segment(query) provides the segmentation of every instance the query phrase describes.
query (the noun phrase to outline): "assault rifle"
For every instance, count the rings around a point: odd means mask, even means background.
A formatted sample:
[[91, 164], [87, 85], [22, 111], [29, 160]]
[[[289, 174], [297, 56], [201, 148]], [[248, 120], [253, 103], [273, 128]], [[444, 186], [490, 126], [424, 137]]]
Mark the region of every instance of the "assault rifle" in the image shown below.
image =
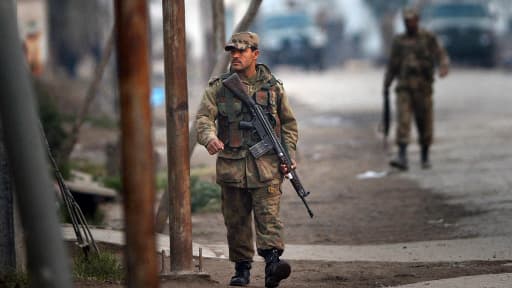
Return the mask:
[[389, 94], [385, 92], [383, 99], [383, 103], [382, 124], [383, 141], [385, 148], [387, 144], [387, 139], [389, 132], [390, 124], [391, 120], [389, 98]]
[[222, 82], [226, 88], [227, 88], [248, 107], [252, 115], [252, 122], [240, 122], [240, 128], [253, 128], [256, 132], [261, 140], [261, 141], [249, 148], [250, 153], [256, 158], [259, 158], [267, 152], [273, 149], [281, 162], [285, 164], [289, 172], [286, 176], [290, 181], [295, 190], [305, 206], [310, 217], [313, 218], [313, 214], [308, 205], [305, 199], [310, 193], [305, 190], [295, 170], [292, 169], [292, 162], [287, 152], [282, 145], [280, 140], [276, 135], [267, 115], [263, 110], [261, 106], [257, 105], [253, 99], [248, 95], [243, 86], [237, 73], [234, 73]]

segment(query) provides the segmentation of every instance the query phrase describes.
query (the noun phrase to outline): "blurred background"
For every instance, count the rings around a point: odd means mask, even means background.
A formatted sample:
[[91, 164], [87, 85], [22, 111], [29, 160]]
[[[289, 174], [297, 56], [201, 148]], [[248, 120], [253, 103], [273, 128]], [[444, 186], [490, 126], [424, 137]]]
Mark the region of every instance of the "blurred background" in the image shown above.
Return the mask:
[[[307, 198], [316, 217], [310, 220], [290, 184], [283, 184], [281, 210], [287, 245], [331, 246], [392, 244], [398, 249], [391, 258], [368, 263], [366, 258], [357, 258], [361, 263], [348, 263], [342, 254], [335, 263], [299, 261], [297, 271], [284, 287], [385, 287], [431, 279], [487, 273], [489, 267], [498, 271], [512, 271], [512, 265], [487, 260], [510, 260], [512, 229], [512, 181], [509, 174], [512, 163], [512, 96], [512, 0], [263, 0], [249, 29], [260, 34], [260, 58], [283, 83], [299, 125], [298, 172], [304, 185], [312, 193]], [[120, 113], [116, 64], [126, 59], [117, 59], [114, 32], [114, 0], [9, 0], [17, 3], [19, 35], [38, 99], [40, 116], [51, 150], [72, 193], [92, 226], [116, 230], [123, 230], [119, 119]], [[401, 10], [407, 4], [420, 8], [422, 26], [434, 32], [449, 54], [452, 64], [449, 77], [434, 81], [434, 142], [431, 153], [432, 169], [422, 170], [414, 125], [409, 153], [410, 169], [405, 174], [392, 170], [387, 163], [395, 153], [394, 136], [396, 117], [392, 116], [391, 135], [383, 140], [381, 128], [384, 73], [393, 36], [404, 31]], [[189, 123], [191, 127], [203, 93], [220, 58], [226, 55], [218, 41], [220, 29], [229, 37], [254, 0], [185, 0], [187, 73], [181, 76], [188, 84]], [[148, 0], [151, 73], [152, 126], [155, 161], [157, 232], [168, 232], [165, 214], [169, 205], [164, 196], [167, 189], [167, 151], [162, 0]], [[225, 259], [225, 228], [220, 209], [220, 188], [215, 182], [215, 158], [198, 145], [191, 156], [192, 241], [214, 251], [217, 257]], [[411, 242], [455, 240], [468, 239], [464, 247], [454, 242], [464, 258], [438, 249], [446, 244], [433, 244], [427, 258], [413, 259], [397, 271], [388, 261], [394, 262], [399, 254], [410, 254]], [[208, 265], [214, 280], [224, 283], [232, 269], [227, 261], [218, 259]], [[456, 261], [473, 260], [471, 252], [483, 252], [480, 263], [413, 264], [414, 261], [429, 262], [439, 256], [454, 256]], [[224, 25], [214, 25], [216, 15], [213, 3], [224, 4]], [[61, 222], [69, 222], [62, 208]], [[361, 251], [379, 256], [364, 246]]]
[[[292, 100], [323, 112], [335, 111], [349, 114], [355, 111], [370, 111], [372, 121], [378, 122], [382, 79], [392, 36], [403, 31], [401, 9], [406, 5], [416, 5], [421, 8], [421, 25], [435, 32], [446, 48], [454, 64], [452, 80], [440, 88], [440, 93], [456, 97], [442, 98], [439, 103], [440, 115], [448, 115], [453, 103], [458, 105], [473, 98], [460, 98], [467, 92], [455, 90], [469, 83], [493, 83], [473, 92], [476, 97], [504, 91], [504, 83], [512, 68], [512, 2], [507, 0], [437, 0], [390, 0], [386, 1], [372, 0], [264, 0], [250, 29], [260, 34], [261, 62], [266, 63], [283, 80]], [[115, 198], [121, 188], [119, 174], [119, 133], [118, 128], [119, 108], [115, 69], [115, 53], [108, 44], [112, 37], [113, 20], [113, 0], [18, 0], [19, 36], [23, 43], [29, 65], [35, 80], [44, 126], [53, 151], [70, 182], [85, 181], [86, 186], [74, 186], [77, 193], [86, 192], [94, 184], [106, 188], [87, 200], [91, 207], [90, 216], [100, 212], [99, 222], [120, 227], [120, 214], [104, 215], [106, 211], [118, 211], [107, 204], [106, 209], [100, 208], [104, 200]], [[189, 98], [190, 120], [194, 117], [203, 90], [206, 86], [216, 60], [212, 47], [212, 12], [210, 2], [202, 0], [186, 0], [186, 17], [188, 78]], [[162, 3], [156, 0], [149, 0], [148, 4], [151, 23], [151, 38], [152, 84], [151, 99], [154, 110], [154, 141], [158, 172], [157, 178], [159, 192], [165, 190], [166, 160], [164, 62]], [[192, 159], [193, 180], [213, 183], [214, 171], [212, 158], [205, 155], [203, 149], [196, 149]], [[247, 9], [250, 0], [225, 0], [225, 30], [228, 37]], [[76, 141], [70, 141], [80, 108], [89, 105]], [[217, 187], [197, 184], [213, 194], [199, 205], [219, 205], [210, 201], [218, 192]], [[103, 60], [105, 65], [93, 94], [87, 92], [98, 73], [97, 68]], [[458, 112], [465, 113], [467, 106], [460, 106]], [[331, 118], [320, 120], [332, 126]]]

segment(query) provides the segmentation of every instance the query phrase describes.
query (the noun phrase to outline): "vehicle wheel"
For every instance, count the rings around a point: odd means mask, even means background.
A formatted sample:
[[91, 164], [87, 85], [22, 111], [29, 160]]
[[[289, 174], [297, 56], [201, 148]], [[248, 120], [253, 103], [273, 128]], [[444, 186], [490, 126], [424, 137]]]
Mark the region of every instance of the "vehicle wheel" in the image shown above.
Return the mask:
[[481, 62], [481, 66], [487, 68], [494, 68], [496, 65], [496, 61], [494, 55], [488, 55], [488, 56], [484, 58]]

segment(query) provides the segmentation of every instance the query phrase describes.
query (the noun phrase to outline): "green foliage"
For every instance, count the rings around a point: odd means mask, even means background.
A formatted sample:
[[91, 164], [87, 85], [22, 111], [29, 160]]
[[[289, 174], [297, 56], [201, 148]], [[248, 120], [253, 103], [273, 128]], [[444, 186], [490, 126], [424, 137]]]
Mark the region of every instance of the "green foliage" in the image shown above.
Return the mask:
[[[221, 191], [219, 186], [215, 183], [210, 182], [202, 180], [198, 175], [192, 175], [190, 179], [191, 206], [191, 210], [193, 213], [197, 212], [220, 211], [221, 201]], [[168, 186], [167, 181], [167, 174], [162, 174], [157, 176], [157, 186], [159, 190], [166, 190]]]
[[190, 183], [191, 181], [191, 200], [192, 212], [197, 212], [216, 211], [220, 210], [221, 192], [220, 188], [217, 184], [200, 180], [198, 176], [191, 176]]
[[0, 274], [0, 287], [11, 288], [22, 288], [29, 287], [29, 283], [28, 274], [14, 271], [10, 272], [6, 273]]
[[62, 157], [62, 150], [64, 143], [67, 139], [68, 135], [63, 128], [64, 120], [58, 109], [55, 101], [50, 94], [48, 89], [42, 81], [34, 79], [34, 87], [37, 97], [39, 114], [43, 129], [51, 150], [53, 156], [56, 160], [59, 169], [64, 178], [69, 178], [70, 173], [69, 164], [64, 161], [61, 161]]
[[[86, 219], [85, 219], [89, 225], [100, 226], [104, 224], [105, 214], [101, 209], [96, 209], [96, 210], [93, 215], [87, 214], [84, 215]], [[58, 212], [59, 218], [61, 223], [72, 223], [72, 220], [67, 209], [66, 204], [62, 201], [60, 201], [58, 207]]]
[[121, 177], [119, 176], [107, 176], [100, 178], [100, 179], [104, 186], [115, 190], [119, 192], [120, 191], [122, 190], [122, 184]]
[[167, 180], [167, 172], [163, 172], [165, 173], [158, 173], [156, 176], [156, 187], [157, 191], [167, 190], [168, 185]]
[[96, 181], [97, 181], [105, 177], [106, 177], [106, 170], [104, 166], [100, 164], [96, 164], [86, 160], [76, 160], [70, 162], [70, 168], [76, 170], [81, 171], [90, 175], [92, 175], [92, 179]]
[[88, 258], [84, 256], [86, 255], [80, 254], [73, 259], [73, 276], [80, 279], [87, 279], [105, 281], [120, 281], [123, 279], [124, 271], [118, 259], [113, 253], [102, 252], [99, 254], [90, 254]]
[[58, 208], [58, 212], [59, 218], [61, 223], [72, 223], [71, 218], [72, 217], [70, 217], [65, 204], [63, 201], [59, 201]]
[[91, 217], [87, 217], [86, 221], [91, 225], [98, 226], [104, 225], [105, 213], [100, 209], [96, 209], [95, 213]]
[[122, 191], [122, 181], [120, 175], [112, 176], [108, 176], [105, 166], [103, 165], [91, 163], [92, 162], [81, 160], [83, 161], [71, 161], [71, 168], [91, 175], [93, 180], [100, 182], [106, 187], [111, 188], [117, 191]]
[[114, 119], [111, 117], [104, 115], [103, 116], [91, 117], [86, 117], [85, 122], [89, 123], [93, 126], [98, 128], [113, 129], [118, 129], [118, 122]]

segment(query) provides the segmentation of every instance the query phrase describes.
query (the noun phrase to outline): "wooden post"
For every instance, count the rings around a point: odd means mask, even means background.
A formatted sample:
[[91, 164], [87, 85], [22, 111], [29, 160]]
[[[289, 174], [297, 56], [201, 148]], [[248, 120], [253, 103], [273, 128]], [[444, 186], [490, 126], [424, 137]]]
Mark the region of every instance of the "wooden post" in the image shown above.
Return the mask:
[[117, 33], [117, 50], [119, 86], [121, 107], [121, 141], [123, 197], [126, 241], [125, 260], [127, 271], [127, 281], [128, 287], [158, 287], [158, 269], [157, 265], [153, 207], [155, 198], [155, 188], [151, 123], [150, 96], [149, 42], [148, 35], [149, 27], [147, 11], [147, 0], [116, 0], [115, 11]]
[[169, 200], [170, 210], [169, 216], [170, 234], [171, 272], [192, 271], [191, 209], [190, 202], [190, 171], [189, 148], [189, 126], [186, 57], [185, 22], [185, 7], [183, 0], [163, 0], [165, 64], [166, 108], [167, 130]]

